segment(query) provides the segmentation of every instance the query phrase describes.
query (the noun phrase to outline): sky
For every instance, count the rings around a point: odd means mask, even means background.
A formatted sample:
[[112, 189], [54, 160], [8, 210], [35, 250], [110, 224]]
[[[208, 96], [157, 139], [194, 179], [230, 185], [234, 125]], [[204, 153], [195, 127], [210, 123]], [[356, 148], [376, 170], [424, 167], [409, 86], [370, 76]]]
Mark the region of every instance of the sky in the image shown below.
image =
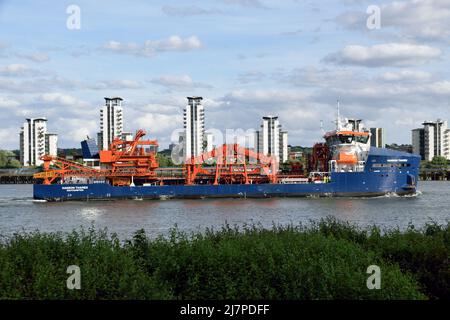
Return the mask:
[[340, 111], [343, 116], [363, 119], [366, 127], [385, 127], [387, 143], [411, 143], [411, 129], [419, 127], [424, 120], [450, 119], [450, 0], [326, 0], [322, 1], [276, 0], [140, 1], [136, 0], [58, 1], [0, 0], [0, 149], [18, 149], [20, 128], [27, 117], [47, 117], [49, 131], [59, 133], [59, 147], [79, 147], [79, 142], [87, 136], [95, 137], [99, 127], [99, 111], [104, 102], [104, 97], [119, 96], [123, 98], [125, 132], [146, 129], [149, 138], [157, 138], [162, 148], [167, 147], [174, 131], [182, 127], [182, 112], [189, 96], [202, 96], [205, 110], [206, 129], [259, 129], [263, 115], [277, 115], [284, 130], [289, 131], [289, 144], [307, 146], [320, 141], [324, 130], [332, 129], [336, 113], [336, 100], [340, 100]]

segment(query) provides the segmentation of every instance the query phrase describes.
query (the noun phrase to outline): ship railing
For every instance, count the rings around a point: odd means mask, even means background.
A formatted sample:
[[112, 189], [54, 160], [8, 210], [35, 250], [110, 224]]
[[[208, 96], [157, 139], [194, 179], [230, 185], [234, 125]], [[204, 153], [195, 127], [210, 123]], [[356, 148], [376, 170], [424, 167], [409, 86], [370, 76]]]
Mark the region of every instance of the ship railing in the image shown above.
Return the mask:
[[363, 172], [365, 169], [366, 162], [364, 161], [358, 161], [357, 164], [356, 164], [352, 166], [345, 166], [344, 168], [340, 168], [338, 165], [336, 160], [330, 160], [329, 163], [329, 171], [332, 172]]
[[358, 163], [356, 167], [356, 171], [359, 172], [360, 172], [364, 171], [366, 163], [365, 161], [358, 161]]
[[326, 172], [312, 171], [314, 172], [310, 172], [308, 178], [309, 182], [316, 183], [326, 183], [331, 182], [331, 172]]

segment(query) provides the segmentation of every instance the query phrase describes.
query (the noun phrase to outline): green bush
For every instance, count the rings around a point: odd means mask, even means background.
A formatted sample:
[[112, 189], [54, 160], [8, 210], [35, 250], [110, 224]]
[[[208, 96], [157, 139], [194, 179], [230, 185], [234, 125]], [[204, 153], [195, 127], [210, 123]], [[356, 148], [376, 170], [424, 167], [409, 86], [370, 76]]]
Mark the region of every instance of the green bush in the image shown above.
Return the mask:
[[408, 272], [414, 275], [416, 279], [420, 282], [422, 288], [422, 292], [432, 299], [450, 299], [450, 222], [442, 227], [434, 222], [429, 222], [422, 228], [417, 231], [412, 224], [403, 232], [398, 229], [389, 229], [383, 231], [374, 226], [366, 230], [362, 230], [348, 223], [338, 222], [336, 219], [328, 218], [317, 223], [312, 223], [312, 229], [322, 234], [353, 242], [365, 249], [375, 252], [385, 260], [398, 265], [403, 272]]
[[[409, 228], [404, 233], [397, 230], [380, 231], [377, 227], [363, 230], [349, 224], [327, 219], [307, 226], [274, 226], [270, 230], [255, 226], [233, 227], [226, 225], [219, 231], [209, 229], [202, 233], [186, 234], [174, 228], [168, 237], [148, 238], [143, 230], [136, 231], [132, 239], [122, 242], [114, 234], [109, 235], [106, 230], [84, 229], [67, 234], [57, 233], [41, 233], [17, 234], [9, 238], [0, 245], [0, 298], [7, 299], [364, 299], [406, 299], [449, 298], [449, 262], [450, 228], [431, 224], [420, 230]], [[81, 290], [67, 290], [66, 283], [68, 276], [66, 270], [69, 265], [78, 265], [81, 270]], [[369, 290], [365, 283], [369, 276], [366, 272], [368, 265], [378, 265], [381, 269], [381, 290]]]

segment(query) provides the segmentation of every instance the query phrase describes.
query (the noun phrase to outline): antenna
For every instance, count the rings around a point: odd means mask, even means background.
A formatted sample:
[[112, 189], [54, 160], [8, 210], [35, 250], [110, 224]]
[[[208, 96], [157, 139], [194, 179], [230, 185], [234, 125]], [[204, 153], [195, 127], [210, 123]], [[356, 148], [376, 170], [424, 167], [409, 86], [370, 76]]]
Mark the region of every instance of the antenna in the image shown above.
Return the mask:
[[337, 113], [336, 126], [336, 130], [340, 130], [340, 101], [338, 98], [337, 103]]

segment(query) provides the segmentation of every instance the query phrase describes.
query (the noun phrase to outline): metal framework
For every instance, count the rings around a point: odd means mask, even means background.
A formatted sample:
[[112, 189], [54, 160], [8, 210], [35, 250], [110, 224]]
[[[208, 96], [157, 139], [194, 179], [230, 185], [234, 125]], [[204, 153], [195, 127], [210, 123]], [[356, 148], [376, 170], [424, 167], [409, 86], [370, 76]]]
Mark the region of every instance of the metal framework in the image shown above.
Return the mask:
[[[185, 184], [192, 185], [198, 180], [212, 181], [213, 185], [224, 184], [245, 184], [266, 182], [277, 183], [278, 163], [275, 157], [258, 153], [237, 144], [225, 144], [199, 156], [187, 160], [185, 166]], [[216, 165], [212, 167], [206, 167], [203, 163], [207, 163], [211, 160]], [[251, 159], [255, 160], [253, 165], [247, 162]]]
[[115, 138], [110, 145], [109, 150], [100, 151], [100, 162], [101, 164], [110, 168], [110, 174], [107, 176], [113, 185], [130, 185], [132, 177], [136, 177], [155, 180], [156, 176], [155, 170], [159, 167], [156, 157], [156, 155], [158, 144], [157, 140], [141, 140], [146, 134], [144, 130], [138, 130], [133, 141], [127, 141]]
[[[52, 184], [59, 180], [63, 181], [67, 178], [87, 178], [108, 180], [114, 186], [128, 186], [132, 184], [135, 178], [149, 182], [154, 182], [162, 184], [171, 180], [180, 180], [180, 176], [166, 177], [158, 175], [158, 163], [156, 157], [158, 142], [154, 140], [142, 140], [145, 132], [139, 129], [133, 141], [126, 141], [116, 138], [110, 145], [109, 150], [100, 151], [100, 159], [101, 169], [92, 168], [67, 159], [46, 155], [41, 158], [44, 162], [44, 171], [33, 175], [37, 179], [42, 179], [44, 184]], [[185, 184], [189, 185], [205, 183], [217, 185], [226, 184], [278, 183], [278, 160], [272, 156], [266, 156], [235, 144], [225, 144], [199, 156], [188, 159], [182, 170]]]
[[[94, 178], [101, 179], [108, 179], [112, 185], [130, 185], [134, 177], [142, 178], [148, 180], [157, 180], [155, 171], [158, 167], [156, 155], [158, 144], [157, 140], [140, 140], [146, 134], [144, 130], [139, 130], [133, 141], [126, 141], [116, 138], [110, 145], [110, 150], [100, 151], [100, 162], [103, 168], [97, 169], [83, 165], [79, 163], [62, 158], [54, 156], [45, 155], [41, 158], [44, 162], [44, 171], [34, 175], [34, 179], [43, 179], [43, 184], [49, 184], [54, 183], [58, 178], [63, 180], [67, 177]], [[146, 151], [146, 147], [151, 149]]]
[[323, 172], [328, 171], [328, 162], [330, 159], [330, 151], [328, 147], [325, 143], [316, 143], [313, 147], [313, 148], [309, 163], [309, 171], [319, 171]]

